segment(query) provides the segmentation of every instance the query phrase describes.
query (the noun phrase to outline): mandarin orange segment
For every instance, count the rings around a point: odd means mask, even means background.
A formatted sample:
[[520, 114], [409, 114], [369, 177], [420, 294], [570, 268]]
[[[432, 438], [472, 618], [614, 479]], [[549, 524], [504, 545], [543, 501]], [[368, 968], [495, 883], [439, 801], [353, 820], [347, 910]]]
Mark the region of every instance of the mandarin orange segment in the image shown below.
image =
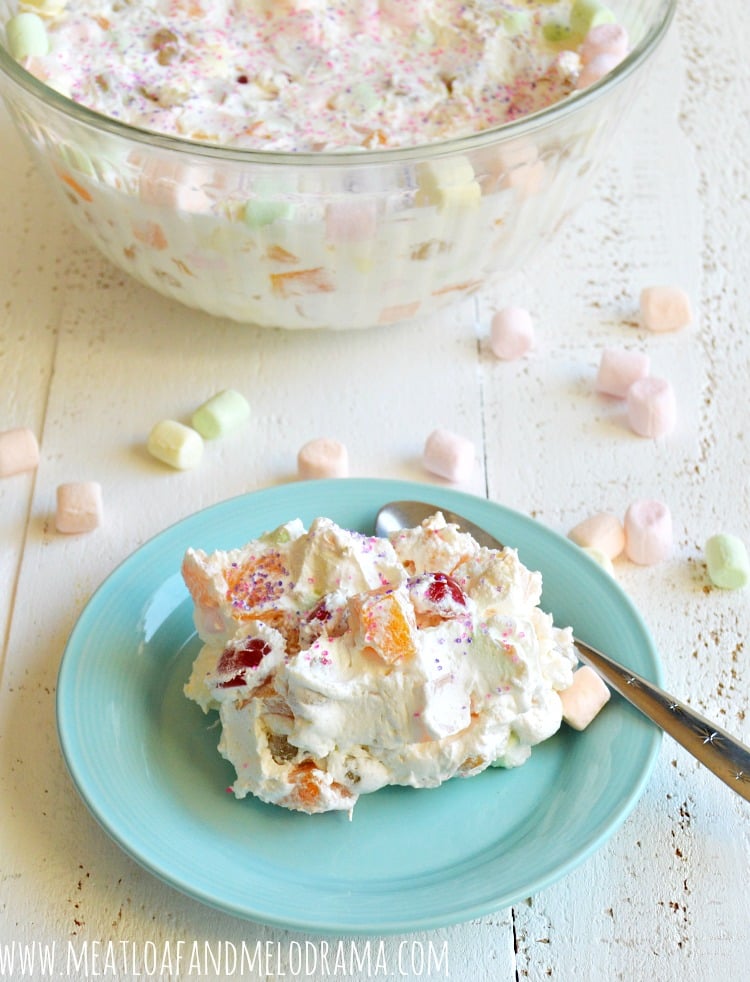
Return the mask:
[[232, 606], [237, 616], [250, 615], [260, 609], [271, 607], [285, 594], [288, 572], [278, 551], [269, 553], [253, 556], [244, 563], [233, 565], [224, 572], [224, 578], [227, 586], [226, 599]]
[[274, 294], [283, 298], [319, 293], [333, 292], [335, 287], [328, 272], [322, 267], [270, 274], [272, 290]]
[[355, 628], [359, 634], [362, 646], [371, 649], [387, 664], [392, 664], [401, 659], [409, 659], [415, 655], [415, 625], [399, 595], [395, 593], [374, 592], [374, 593], [352, 598], [350, 606]]

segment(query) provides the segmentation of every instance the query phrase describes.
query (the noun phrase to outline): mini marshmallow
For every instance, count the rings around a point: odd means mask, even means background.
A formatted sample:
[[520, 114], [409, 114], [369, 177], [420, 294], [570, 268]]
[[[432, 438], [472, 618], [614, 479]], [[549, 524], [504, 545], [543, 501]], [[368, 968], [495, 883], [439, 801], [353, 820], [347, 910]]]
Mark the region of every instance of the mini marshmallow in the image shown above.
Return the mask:
[[512, 306], [501, 309], [494, 314], [490, 327], [490, 348], [497, 357], [504, 360], [513, 360], [521, 357], [531, 349], [534, 343], [534, 326], [530, 313], [524, 308]]
[[571, 27], [574, 33], [583, 36], [587, 35], [592, 29], [602, 24], [612, 23], [616, 21], [616, 15], [600, 0], [574, 0], [571, 10], [570, 19]]
[[659, 501], [643, 499], [632, 503], [627, 510], [624, 521], [625, 535], [625, 551], [631, 561], [640, 565], [652, 565], [668, 558], [672, 550], [672, 521], [671, 514], [667, 506]]
[[584, 66], [598, 55], [605, 54], [613, 55], [621, 59], [625, 57], [629, 49], [629, 39], [626, 29], [621, 25], [614, 23], [603, 23], [592, 28], [588, 33], [579, 49], [579, 55]]
[[611, 696], [609, 688], [595, 671], [585, 664], [574, 672], [571, 686], [559, 693], [563, 708], [563, 718], [566, 723], [573, 728], [580, 731], [586, 728], [609, 700]]
[[642, 290], [640, 297], [640, 313], [643, 324], [647, 329], [656, 332], [663, 332], [677, 330], [687, 326], [691, 323], [693, 317], [690, 299], [686, 293], [681, 288], [670, 286], [651, 286]]
[[612, 561], [608, 555], [600, 549], [593, 547], [582, 547], [582, 551], [585, 553], [600, 566], [611, 576], [615, 577], [615, 570]]
[[27, 471], [35, 469], [39, 462], [39, 446], [35, 435], [29, 428], [19, 427], [0, 433], [0, 478], [12, 476]]
[[240, 426], [249, 417], [250, 407], [245, 397], [235, 390], [227, 389], [216, 394], [196, 409], [191, 420], [192, 427], [205, 439], [214, 439], [225, 435]]
[[101, 525], [102, 515], [102, 495], [100, 483], [91, 481], [59, 484], [56, 492], [57, 502], [55, 525], [58, 532], [66, 534], [77, 534], [91, 531]]
[[317, 438], [306, 443], [299, 451], [297, 456], [298, 472], [301, 479], [329, 478], [342, 478], [348, 476], [349, 468], [348, 451], [344, 444], [332, 438]]
[[658, 438], [666, 435], [674, 429], [677, 419], [676, 399], [672, 385], [667, 379], [649, 377], [636, 380], [628, 389], [626, 398], [628, 422], [632, 430], [641, 437]]
[[608, 348], [602, 351], [595, 385], [598, 392], [618, 398], [624, 398], [631, 385], [636, 381], [647, 376], [650, 370], [650, 358], [646, 353], [620, 348]]
[[583, 65], [576, 81], [576, 89], [583, 89], [595, 83], [608, 74], [619, 64], [622, 59], [617, 55], [604, 52], [595, 55], [585, 64]]
[[469, 478], [475, 466], [475, 447], [471, 441], [446, 429], [438, 428], [429, 435], [425, 443], [423, 458], [424, 465], [427, 470], [451, 482], [459, 482]]
[[418, 164], [417, 169], [418, 190], [415, 201], [419, 205], [435, 205], [441, 210], [448, 207], [457, 208], [472, 208], [477, 206], [481, 198], [481, 189], [475, 178], [474, 170], [470, 161], [465, 157], [454, 157], [450, 158], [438, 158], [428, 163]]
[[605, 512], [600, 512], [592, 515], [574, 527], [569, 533], [569, 538], [581, 547], [599, 550], [611, 560], [617, 558], [623, 551], [625, 547], [625, 533], [622, 523], [618, 517], [613, 514]]
[[155, 424], [150, 433], [147, 442], [147, 451], [157, 459], [176, 469], [188, 469], [194, 467], [199, 463], [202, 456], [204, 443], [201, 436], [197, 431], [179, 422], [167, 419]]
[[714, 585], [724, 589], [738, 589], [746, 586], [750, 579], [750, 562], [744, 542], [736, 536], [724, 533], [720, 533], [710, 537], [705, 544], [704, 551], [709, 578]]
[[6, 34], [8, 50], [15, 60], [22, 62], [29, 57], [42, 57], [48, 54], [50, 47], [49, 39], [44, 21], [36, 13], [28, 12], [21, 12], [10, 18], [6, 25]]

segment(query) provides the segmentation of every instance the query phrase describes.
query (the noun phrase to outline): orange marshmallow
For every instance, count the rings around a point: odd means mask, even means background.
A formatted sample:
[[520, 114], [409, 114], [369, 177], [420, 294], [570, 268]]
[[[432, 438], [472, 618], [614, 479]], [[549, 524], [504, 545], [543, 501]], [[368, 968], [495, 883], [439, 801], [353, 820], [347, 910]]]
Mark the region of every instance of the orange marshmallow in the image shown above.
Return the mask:
[[684, 290], [677, 287], [656, 285], [642, 289], [640, 296], [640, 312], [642, 323], [646, 328], [655, 332], [661, 332], [677, 330], [690, 324], [693, 316], [690, 299]]
[[57, 489], [57, 506], [55, 523], [57, 531], [66, 534], [75, 534], [91, 531], [101, 524], [102, 514], [102, 504], [101, 485], [96, 482], [61, 483]]
[[308, 442], [299, 450], [297, 458], [299, 476], [303, 479], [330, 478], [347, 477], [349, 472], [348, 451], [344, 444], [334, 439], [328, 438], [318, 438]]
[[592, 515], [574, 527], [569, 533], [569, 538], [578, 545], [583, 548], [598, 550], [611, 560], [617, 558], [623, 551], [625, 547], [625, 532], [622, 522], [613, 514], [605, 512], [600, 512]]
[[20, 427], [0, 432], [0, 478], [12, 476], [16, 474], [35, 469], [39, 461], [39, 448], [35, 434], [29, 428]]
[[572, 685], [559, 693], [563, 708], [563, 718], [568, 725], [579, 731], [585, 729], [609, 700], [611, 695], [610, 691], [598, 674], [588, 666], [584, 665], [574, 672]]

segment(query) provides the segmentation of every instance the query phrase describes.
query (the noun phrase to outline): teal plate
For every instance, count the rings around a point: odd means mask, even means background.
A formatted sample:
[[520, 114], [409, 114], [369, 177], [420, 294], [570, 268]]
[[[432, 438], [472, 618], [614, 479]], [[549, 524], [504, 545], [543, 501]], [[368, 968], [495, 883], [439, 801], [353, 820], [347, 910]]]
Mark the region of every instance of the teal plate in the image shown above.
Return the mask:
[[613, 579], [570, 542], [524, 516], [490, 502], [449, 488], [388, 480], [348, 479], [287, 484], [225, 501], [193, 515], [155, 536], [117, 568], [92, 597], [71, 634], [60, 668], [57, 695], [58, 732], [65, 760], [81, 797], [97, 820], [126, 853], [168, 884], [209, 905], [238, 916], [288, 928], [346, 934], [388, 934], [430, 929], [496, 912], [543, 889], [580, 864], [612, 835], [633, 809], [648, 780], [660, 743], [660, 732], [616, 696], [584, 733], [565, 728], [533, 751], [530, 761], [516, 770], [491, 769], [469, 780], [455, 779], [429, 791], [393, 787], [359, 799], [351, 822], [343, 812], [306, 816], [226, 793], [234, 773], [217, 752], [218, 727], [181, 693], [199, 646], [192, 620], [192, 604], [179, 572], [185, 548], [229, 549], [297, 516], [307, 523], [322, 514], [349, 528], [371, 533], [377, 507], [391, 499], [418, 498], [461, 513], [518, 550], [524, 564], [543, 572], [543, 607], [580, 636], [653, 681], [661, 683], [658, 659], [646, 625]]

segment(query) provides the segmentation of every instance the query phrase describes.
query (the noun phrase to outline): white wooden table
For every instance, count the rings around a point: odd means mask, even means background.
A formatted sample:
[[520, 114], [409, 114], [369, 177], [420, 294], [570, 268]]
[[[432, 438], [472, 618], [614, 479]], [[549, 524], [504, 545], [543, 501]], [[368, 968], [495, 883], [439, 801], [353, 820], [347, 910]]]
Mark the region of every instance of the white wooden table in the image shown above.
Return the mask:
[[[540, 262], [503, 288], [427, 322], [348, 335], [264, 331], [216, 321], [160, 299], [113, 269], [65, 223], [3, 113], [0, 120], [0, 429], [28, 425], [40, 438], [39, 470], [0, 482], [0, 957], [56, 947], [61, 976], [136, 978], [135, 970], [89, 961], [88, 973], [65, 965], [67, 946], [127, 944], [136, 952], [168, 942], [269, 942], [268, 961], [255, 978], [291, 978], [290, 941], [301, 936], [222, 915], [170, 889], [126, 857], [91, 818], [72, 786], [58, 749], [54, 708], [56, 675], [67, 636], [93, 590], [123, 558], [167, 525], [215, 501], [294, 478], [296, 450], [309, 438], [326, 433], [348, 444], [353, 475], [433, 480], [419, 461], [426, 433], [443, 424], [473, 439], [479, 450], [476, 476], [463, 487], [530, 514], [562, 533], [597, 509], [622, 513], [635, 497], [657, 497], [670, 504], [676, 528], [673, 559], [644, 569], [619, 559], [616, 576], [646, 618], [661, 652], [668, 688], [745, 741], [750, 742], [750, 593], [709, 589], [701, 550], [708, 535], [728, 530], [750, 541], [748, 369], [750, 365], [750, 251], [748, 27], [745, 0], [725, 0], [722, 7], [684, 0], [653, 75], [588, 200]], [[650, 784], [630, 818], [607, 844], [564, 880], [508, 910], [435, 933], [384, 939], [388, 977], [500, 980], [740, 980], [750, 964], [749, 806], [666, 739]], [[163, 416], [187, 417], [196, 404], [226, 386], [245, 392], [253, 407], [249, 454], [238, 455], [232, 438], [211, 449], [208, 461], [190, 473], [168, 472], [143, 452], [145, 434]], [[681, 411], [676, 433], [655, 443], [629, 434], [618, 406], [594, 394], [593, 381], [602, 347], [636, 342], [650, 352], [654, 372], [672, 379]], [[691, 293], [697, 314], [693, 327], [672, 335], [647, 335], [633, 322], [640, 288], [653, 282], [680, 283]], [[504, 302], [528, 305], [536, 318], [538, 347], [521, 362], [500, 363], [485, 346], [489, 312]], [[104, 486], [105, 522], [94, 534], [65, 537], [53, 530], [56, 485], [91, 478]], [[447, 953], [438, 970], [411, 966], [411, 952], [428, 950]], [[313, 978], [361, 978], [321, 964]], [[321, 952], [322, 938], [302, 936]]]

